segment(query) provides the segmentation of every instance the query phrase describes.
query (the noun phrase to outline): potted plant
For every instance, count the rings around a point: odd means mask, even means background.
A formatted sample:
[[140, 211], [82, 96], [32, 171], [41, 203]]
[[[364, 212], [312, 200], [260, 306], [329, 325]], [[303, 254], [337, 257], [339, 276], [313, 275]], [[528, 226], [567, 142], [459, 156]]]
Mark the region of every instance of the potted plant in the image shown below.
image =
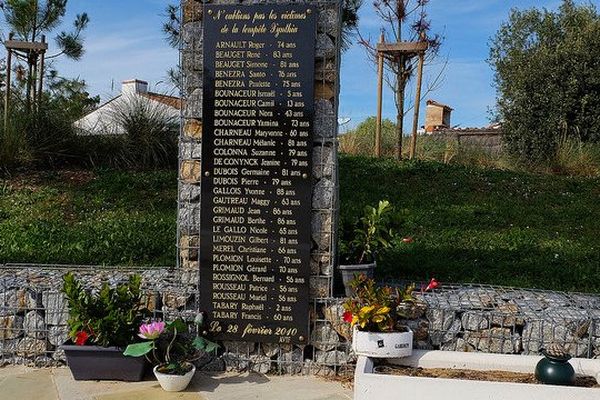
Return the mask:
[[143, 319], [144, 313], [141, 304], [141, 276], [131, 275], [127, 281], [112, 288], [105, 282], [98, 291], [87, 290], [71, 272], [63, 276], [63, 290], [69, 306], [69, 334], [71, 341], [61, 346], [65, 353], [68, 365], [75, 380], [108, 380], [141, 381], [145, 371], [145, 360], [127, 358], [122, 355], [122, 349], [134, 339], [137, 328]]
[[362, 274], [354, 279], [351, 284], [355, 294], [344, 303], [345, 312], [343, 316], [345, 322], [350, 323], [353, 328], [353, 337], [352, 346], [355, 354], [377, 358], [393, 358], [406, 357], [412, 355], [413, 332], [407, 327], [400, 324], [398, 310], [400, 305], [413, 302], [412, 292], [414, 288], [414, 284], [402, 290], [376, 286], [375, 281]]
[[346, 233], [342, 232], [340, 243], [340, 256], [341, 260], [339, 268], [341, 272], [346, 296], [352, 296], [352, 290], [349, 284], [357, 274], [365, 274], [369, 279], [373, 277], [376, 264], [376, 257], [377, 253], [390, 248], [397, 235], [392, 228], [392, 212], [393, 208], [388, 200], [383, 200], [378, 203], [377, 208], [370, 206], [365, 207], [364, 214], [354, 226], [351, 233]]
[[170, 392], [176, 392], [184, 390], [189, 384], [195, 373], [196, 367], [192, 362], [198, 359], [205, 353], [215, 350], [220, 346], [204, 337], [206, 333], [202, 327], [204, 318], [201, 312], [194, 321], [196, 325], [195, 334], [191, 333], [187, 323], [180, 319], [171, 322], [153, 321], [142, 324], [139, 328], [138, 336], [147, 341], [131, 344], [125, 349], [124, 355], [140, 359], [146, 358], [154, 367], [153, 371], [163, 390]]

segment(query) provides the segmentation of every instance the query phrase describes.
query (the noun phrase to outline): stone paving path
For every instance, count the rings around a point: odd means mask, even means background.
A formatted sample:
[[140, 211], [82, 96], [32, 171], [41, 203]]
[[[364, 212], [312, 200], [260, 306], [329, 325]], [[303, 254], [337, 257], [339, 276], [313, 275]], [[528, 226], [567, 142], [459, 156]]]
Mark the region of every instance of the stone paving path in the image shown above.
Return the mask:
[[338, 382], [330, 382], [314, 377], [275, 377], [256, 374], [238, 374], [232, 373], [213, 375], [198, 373], [186, 392], [176, 393], [168, 393], [163, 391], [156, 381], [151, 380], [135, 383], [83, 381], [74, 381], [68, 368], [46, 369], [34, 369], [18, 366], [0, 367], [0, 399], [21, 400], [254, 400], [352, 400], [352, 391], [343, 388]]

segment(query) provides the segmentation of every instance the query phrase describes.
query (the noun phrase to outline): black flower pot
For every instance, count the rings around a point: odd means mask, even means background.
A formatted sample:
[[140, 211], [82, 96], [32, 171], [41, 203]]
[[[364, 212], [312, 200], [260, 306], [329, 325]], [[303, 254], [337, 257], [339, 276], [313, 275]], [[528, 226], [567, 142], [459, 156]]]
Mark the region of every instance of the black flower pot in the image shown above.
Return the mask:
[[65, 352], [67, 363], [75, 380], [107, 380], [128, 381], [133, 382], [142, 380], [146, 369], [146, 361], [144, 357], [128, 357], [123, 355], [123, 350], [119, 348], [113, 347], [106, 348], [98, 346], [79, 346], [66, 344], [61, 347]]

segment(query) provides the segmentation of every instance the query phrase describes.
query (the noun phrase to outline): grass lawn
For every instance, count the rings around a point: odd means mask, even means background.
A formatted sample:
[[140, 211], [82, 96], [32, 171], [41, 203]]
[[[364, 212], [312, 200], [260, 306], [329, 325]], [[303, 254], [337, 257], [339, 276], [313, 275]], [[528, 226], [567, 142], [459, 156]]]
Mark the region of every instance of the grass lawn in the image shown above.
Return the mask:
[[[393, 203], [399, 216], [401, 235], [415, 238], [412, 244], [400, 243], [380, 260], [380, 275], [423, 280], [433, 277], [446, 282], [479, 282], [542, 288], [600, 292], [600, 179], [556, 177], [431, 163], [405, 163], [346, 156], [340, 158], [342, 223], [347, 225], [360, 215], [364, 206], [386, 198]], [[126, 172], [99, 170], [91, 172], [54, 172], [18, 175], [0, 182], [0, 262], [69, 263], [119, 265], [171, 266], [175, 263], [176, 171]]]
[[400, 231], [403, 236], [411, 236], [415, 241], [410, 244], [400, 243], [380, 261], [380, 273], [395, 277], [415, 279], [427, 279], [435, 276], [438, 280], [450, 282], [476, 282], [550, 289], [600, 292], [600, 178], [574, 178], [540, 175], [421, 162], [398, 164], [393, 161], [350, 157], [342, 157], [340, 161], [342, 223], [347, 223], [359, 215], [364, 204], [376, 204], [379, 199], [388, 199], [395, 205], [400, 217]]
[[175, 264], [177, 179], [175, 171], [135, 172], [94, 171], [63, 171], [22, 175], [0, 182], [0, 262], [15, 262], [124, 265], [151, 265], [170, 266]]

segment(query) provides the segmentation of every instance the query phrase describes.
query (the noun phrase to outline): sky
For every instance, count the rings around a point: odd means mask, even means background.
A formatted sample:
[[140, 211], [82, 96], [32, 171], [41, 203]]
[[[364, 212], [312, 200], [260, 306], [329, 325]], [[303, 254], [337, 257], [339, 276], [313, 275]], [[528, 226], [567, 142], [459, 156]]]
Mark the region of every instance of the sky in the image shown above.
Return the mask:
[[[160, 29], [168, 0], [70, 0], [64, 28], [67, 28], [76, 13], [87, 12], [92, 21], [85, 33], [85, 55], [79, 62], [59, 60], [55, 66], [63, 76], [80, 78], [87, 81], [91, 95], [100, 94], [104, 101], [120, 91], [120, 81], [135, 78], [148, 81], [152, 91], [167, 92], [172, 90], [166, 82], [166, 70], [178, 62], [178, 52], [168, 46]], [[430, 0], [428, 11], [433, 31], [443, 35], [444, 40], [439, 59], [425, 69], [424, 86], [440, 73], [443, 64], [442, 83], [422, 100], [431, 99], [450, 105], [453, 109], [452, 125], [471, 127], [487, 125], [495, 102], [495, 90], [493, 86], [493, 71], [487, 63], [489, 40], [508, 17], [511, 8], [544, 7], [554, 9], [560, 4], [560, 0]], [[369, 62], [363, 48], [355, 43], [342, 57], [341, 80], [340, 116], [352, 119], [346, 127], [353, 126], [376, 112], [376, 70]], [[371, 0], [365, 0], [360, 15], [359, 28], [365, 37], [378, 38], [381, 24], [374, 13]], [[391, 88], [385, 88], [383, 110], [385, 118], [396, 119]], [[406, 118], [406, 124], [412, 124], [412, 114]], [[600, 6], [600, 0], [591, 0], [596, 6]], [[424, 118], [424, 107], [422, 109], [420, 126]]]

